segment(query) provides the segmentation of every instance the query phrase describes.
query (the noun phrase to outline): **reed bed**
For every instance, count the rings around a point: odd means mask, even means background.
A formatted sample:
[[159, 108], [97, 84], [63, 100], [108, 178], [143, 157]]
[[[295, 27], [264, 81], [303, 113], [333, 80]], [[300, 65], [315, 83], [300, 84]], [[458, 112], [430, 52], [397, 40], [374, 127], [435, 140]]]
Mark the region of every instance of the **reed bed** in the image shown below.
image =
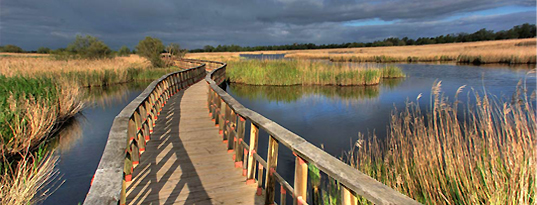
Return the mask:
[[226, 70], [226, 74], [231, 82], [255, 85], [337, 85], [341, 86], [360, 85], [375, 85], [379, 84], [382, 78], [392, 78], [404, 76], [400, 68], [394, 66], [380, 67], [372, 64], [361, 67], [354, 67], [349, 65], [339, 64], [328, 64], [323, 62], [302, 60], [244, 60], [242, 61], [232, 61]]
[[481, 64], [495, 63], [516, 64], [536, 64], [537, 59], [536, 38], [522, 39], [502, 40], [460, 43], [436, 44], [429, 45], [409, 46], [375, 47], [353, 48], [323, 49], [299, 50], [266, 51], [246, 52], [226, 52], [204, 53], [198, 53], [186, 54], [190, 58], [201, 58], [228, 61], [234, 59], [238, 59], [240, 54], [286, 54], [285, 57], [295, 59], [324, 59], [339, 62], [446, 62], [470, 63]]
[[458, 43], [412, 46], [381, 47], [363, 48], [333, 49], [291, 52], [285, 56], [289, 58], [314, 59], [327, 59], [338, 62], [450, 62], [480, 64], [498, 63], [507, 64], [535, 64], [537, 60], [536, 45], [536, 38], [529, 39], [502, 40], [494, 41], [489, 41], [465, 43]]
[[43, 143], [59, 125], [76, 114], [83, 106], [81, 98], [81, 92], [78, 87], [65, 84], [58, 83], [49, 78], [37, 78], [15, 77], [8, 78], [0, 75], [0, 121], [2, 122], [0, 126], [0, 138], [1, 142], [0, 151], [4, 158], [10, 158], [25, 150], [34, 149]]
[[[23, 156], [23, 159], [17, 161], [15, 165], [11, 166], [2, 170], [0, 177], [0, 204], [11, 204], [15, 205], [24, 204], [36, 204], [43, 200], [54, 191], [54, 189], [63, 183], [56, 180], [59, 176], [58, 171], [54, 168], [59, 158], [50, 153], [41, 157], [37, 157], [31, 154]], [[47, 189], [43, 188], [47, 185], [51, 185], [52, 188]]]
[[420, 110], [419, 96], [415, 102], [408, 102], [406, 107], [399, 113], [396, 109], [392, 114], [387, 139], [379, 139], [374, 135], [358, 140], [345, 159], [361, 171], [397, 190], [425, 204], [537, 204], [536, 184], [537, 176], [537, 125], [535, 101], [535, 90], [528, 96], [525, 84], [519, 84], [518, 90], [511, 99], [498, 98], [485, 93], [469, 92], [470, 99], [462, 109], [457, 96], [461, 93], [464, 86], [457, 91], [453, 103], [441, 92], [441, 82], [432, 87], [432, 95], [430, 101], [430, 109]]
[[57, 159], [48, 156], [52, 150], [45, 145], [51, 136], [58, 131], [61, 126], [79, 112], [84, 104], [85, 87], [103, 86], [134, 81], [152, 80], [158, 78], [167, 73], [180, 70], [178, 67], [148, 69], [150, 65], [145, 59], [132, 55], [128, 57], [117, 57], [112, 59], [94, 60], [55, 60], [49, 57], [33, 58], [17, 56], [5, 57], [0, 58], [0, 154], [0, 163], [1, 181], [0, 200], [1, 204], [22, 204], [35, 203], [40, 199], [44, 199], [50, 192], [43, 190], [39, 191], [47, 180], [55, 175], [52, 170]]

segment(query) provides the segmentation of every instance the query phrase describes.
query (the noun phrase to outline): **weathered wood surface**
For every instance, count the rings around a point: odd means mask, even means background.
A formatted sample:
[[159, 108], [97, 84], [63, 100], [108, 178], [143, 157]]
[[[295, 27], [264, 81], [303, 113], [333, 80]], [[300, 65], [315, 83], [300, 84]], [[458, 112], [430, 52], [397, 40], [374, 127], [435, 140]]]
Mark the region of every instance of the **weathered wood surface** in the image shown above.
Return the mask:
[[242, 169], [235, 168], [231, 153], [227, 153], [227, 145], [223, 143], [217, 127], [212, 122], [207, 110], [207, 83], [202, 81], [197, 83], [189, 88], [174, 95], [163, 108], [154, 128], [155, 132], [151, 136], [151, 140], [147, 144], [145, 153], [141, 156], [140, 163], [134, 170], [132, 182], [127, 182], [127, 204], [259, 204], [264, 202], [263, 196], [256, 196], [257, 184], [246, 185], [246, 178], [242, 176]]

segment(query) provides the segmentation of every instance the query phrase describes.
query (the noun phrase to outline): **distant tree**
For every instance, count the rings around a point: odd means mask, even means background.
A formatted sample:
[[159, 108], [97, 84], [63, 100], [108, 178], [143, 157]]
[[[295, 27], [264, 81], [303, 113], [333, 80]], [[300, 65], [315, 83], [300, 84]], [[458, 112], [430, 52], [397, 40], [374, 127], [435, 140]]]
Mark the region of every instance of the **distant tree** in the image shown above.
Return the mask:
[[166, 53], [165, 62], [166, 66], [171, 66], [173, 65], [175, 60], [178, 59], [183, 58], [186, 53], [186, 51], [185, 49], [181, 49], [179, 44], [174, 43], [170, 43], [165, 49]]
[[13, 45], [5, 45], [4, 47], [3, 45], [2, 52], [19, 53], [23, 53], [24, 51], [23, 49], [17, 46]]
[[51, 49], [46, 47], [40, 47], [37, 49], [37, 53], [46, 54], [47, 54], [51, 53]]
[[163, 67], [165, 62], [161, 59], [160, 55], [164, 49], [164, 45], [162, 43], [160, 39], [154, 38], [148, 36], [144, 39], [140, 41], [136, 47], [137, 53], [139, 55], [148, 59], [154, 67]]
[[80, 58], [89, 59], [99, 59], [112, 57], [112, 50], [103, 42], [99, 40], [95, 37], [88, 35], [85, 36], [77, 35], [74, 41], [67, 46], [66, 50], [72, 55]]
[[203, 47], [204, 52], [212, 52], [215, 48], [214, 47], [210, 45], [207, 45]]
[[131, 52], [129, 48], [128, 47], [124, 45], [124, 46], [121, 47], [118, 51], [118, 55], [121, 56], [127, 56], [131, 54]]

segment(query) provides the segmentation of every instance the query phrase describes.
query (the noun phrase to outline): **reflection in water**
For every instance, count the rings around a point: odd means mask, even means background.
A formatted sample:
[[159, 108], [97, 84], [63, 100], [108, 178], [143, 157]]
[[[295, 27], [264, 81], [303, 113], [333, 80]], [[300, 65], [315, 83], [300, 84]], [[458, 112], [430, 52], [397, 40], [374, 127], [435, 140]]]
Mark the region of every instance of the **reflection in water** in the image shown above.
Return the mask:
[[86, 120], [83, 115], [78, 115], [73, 119], [68, 122], [62, 126], [62, 128], [51, 140], [47, 142], [47, 149], [53, 150], [57, 150], [61, 152], [65, 152], [70, 150], [73, 146], [75, 144], [81, 139], [82, 135], [82, 128], [83, 124]]
[[[379, 94], [379, 86], [349, 86], [345, 87], [339, 86], [256, 86], [241, 84], [234, 84], [230, 84], [230, 89], [235, 95], [252, 100], [257, 99], [263, 99], [270, 102], [286, 102], [288, 103], [296, 101], [300, 99], [304, 96], [315, 95], [320, 95], [341, 101], [350, 100], [375, 99]], [[399, 82], [392, 81], [386, 86], [395, 86]]]
[[86, 101], [93, 106], [105, 108], [110, 106], [118, 102], [125, 102], [129, 93], [127, 92], [133, 89], [139, 90], [143, 90], [152, 82], [148, 81], [144, 82], [133, 82], [126, 84], [120, 84], [104, 87], [98, 87], [90, 88], [86, 89], [85, 98]]
[[[248, 86], [232, 84], [227, 90], [235, 99], [246, 107], [277, 123], [304, 138], [314, 145], [319, 146], [324, 145], [324, 150], [334, 156], [339, 157], [354, 144], [360, 133], [375, 133], [381, 140], [387, 136], [387, 128], [391, 119], [391, 114], [405, 109], [407, 100], [415, 101], [417, 96], [423, 96], [419, 101], [423, 111], [430, 109], [429, 103], [432, 85], [438, 81], [442, 81], [442, 89], [448, 98], [452, 98], [462, 85], [466, 85], [465, 93], [473, 89], [481, 91], [485, 88], [487, 92], [500, 96], [510, 96], [515, 92], [517, 83], [526, 77], [528, 70], [517, 67], [487, 65], [487, 67], [452, 65], [410, 64], [395, 64], [402, 68], [407, 77], [403, 79], [384, 79], [380, 86], [374, 87], [319, 87], [315, 88], [307, 87], [276, 87]], [[291, 154], [281, 154], [287, 148], [281, 147], [278, 169], [284, 179], [292, 182], [293, 178], [295, 157]], [[534, 77], [527, 80], [528, 89], [535, 89], [536, 80]], [[259, 137], [259, 147], [266, 147], [268, 137]], [[468, 96], [462, 93], [458, 99], [463, 102], [467, 102]], [[342, 103], [338, 98], [357, 102], [349, 103]], [[359, 89], [373, 89], [367, 92]], [[400, 110], [395, 112], [394, 107]], [[368, 98], [373, 100], [363, 100]]]
[[395, 78], [387, 79], [389, 78], [384, 78], [383, 80], [382, 78], [380, 85], [382, 88], [393, 89], [397, 88], [406, 78]]
[[110, 128], [116, 115], [130, 102], [140, 94], [150, 82], [143, 82], [141, 83], [133, 83], [103, 87], [95, 87], [90, 89], [86, 89], [85, 99], [91, 106], [86, 107], [75, 119], [64, 126], [54, 139], [48, 145], [48, 149], [55, 149], [57, 154], [60, 158], [57, 168], [62, 176], [61, 179], [64, 183], [42, 203], [45, 205], [66, 204], [74, 204], [81, 203], [84, 199], [89, 189], [91, 180], [100, 160], [103, 151], [106, 144]]

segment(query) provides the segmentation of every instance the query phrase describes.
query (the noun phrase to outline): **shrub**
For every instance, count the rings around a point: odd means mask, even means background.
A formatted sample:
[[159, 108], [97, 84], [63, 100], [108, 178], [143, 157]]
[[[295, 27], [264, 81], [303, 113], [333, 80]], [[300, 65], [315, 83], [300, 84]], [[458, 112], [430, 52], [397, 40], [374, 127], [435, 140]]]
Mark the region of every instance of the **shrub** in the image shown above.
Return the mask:
[[154, 67], [160, 67], [164, 66], [164, 62], [160, 57], [161, 52], [164, 50], [164, 46], [160, 39], [154, 38], [148, 36], [144, 39], [140, 41], [136, 47], [136, 50], [137, 54], [148, 59]]
[[122, 46], [118, 51], [118, 55], [121, 56], [129, 56], [131, 53], [130, 49], [126, 46]]
[[4, 45], [0, 51], [3, 52], [19, 53], [23, 53], [24, 51], [23, 49], [17, 46], [13, 45], [5, 45], [5, 47]]
[[75, 40], [70, 44], [68, 46], [66, 50], [73, 56], [86, 59], [100, 59], [107, 58], [111, 57], [112, 51], [105, 43], [99, 40], [95, 37], [88, 35], [84, 37], [80, 35], [77, 35]]
[[46, 47], [40, 47], [37, 49], [37, 53], [39, 53], [46, 54], [51, 53], [51, 49]]

